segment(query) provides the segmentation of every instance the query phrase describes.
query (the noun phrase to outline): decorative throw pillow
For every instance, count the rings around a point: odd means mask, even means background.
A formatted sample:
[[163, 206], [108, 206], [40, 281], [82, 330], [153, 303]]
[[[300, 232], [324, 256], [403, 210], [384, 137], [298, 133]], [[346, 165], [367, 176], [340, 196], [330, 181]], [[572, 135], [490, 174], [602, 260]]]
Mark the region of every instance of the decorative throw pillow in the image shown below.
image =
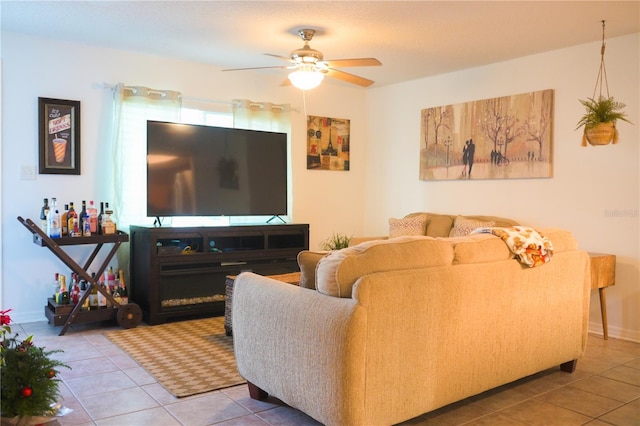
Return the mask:
[[494, 221], [485, 222], [473, 219], [469, 219], [462, 216], [457, 216], [454, 222], [452, 233], [451, 237], [458, 237], [465, 236], [469, 234], [473, 231], [478, 228], [485, 227], [492, 227], [496, 225]]
[[425, 236], [428, 221], [426, 215], [419, 215], [401, 219], [389, 218], [389, 238], [394, 238], [404, 236]]
[[297, 255], [297, 260], [301, 273], [299, 285], [301, 287], [312, 289], [316, 289], [316, 282], [315, 277], [317, 264], [323, 257], [327, 255], [328, 251], [313, 251], [303, 250]]

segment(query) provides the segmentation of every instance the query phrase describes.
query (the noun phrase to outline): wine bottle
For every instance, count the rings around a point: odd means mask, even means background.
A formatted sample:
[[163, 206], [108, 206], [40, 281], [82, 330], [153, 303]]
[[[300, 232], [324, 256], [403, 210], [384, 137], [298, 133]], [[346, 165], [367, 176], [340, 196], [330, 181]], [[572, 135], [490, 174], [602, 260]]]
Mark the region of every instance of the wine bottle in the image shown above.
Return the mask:
[[87, 205], [86, 200], [82, 200], [81, 205], [81, 210], [78, 215], [80, 229], [82, 236], [85, 236], [85, 223], [88, 217], [87, 210]]
[[[103, 308], [107, 306], [107, 301], [106, 296], [101, 292], [103, 291], [97, 291], [97, 296], [98, 308]], [[99, 286], [102, 290], [106, 290], [106, 288], [104, 279], [104, 275], [101, 275], [99, 279]]]
[[53, 300], [57, 302], [60, 287], [59, 286], [59, 273], [56, 272], [54, 275], [53, 290]]
[[60, 303], [65, 305], [70, 303], [70, 295], [68, 289], [66, 285], [66, 276], [62, 274], [59, 275], [60, 283]]
[[43, 205], [41, 209], [40, 217], [41, 221], [41, 228], [48, 236], [47, 223], [47, 217], [50, 209], [48, 201], [48, 198], [44, 198], [43, 201]]
[[[80, 290], [80, 298], [84, 297], [85, 293], [89, 290], [89, 286], [86, 280], [82, 279], [79, 284]], [[89, 302], [89, 297], [87, 296], [84, 300], [82, 307], [83, 310], [89, 310], [90, 307]]]
[[106, 276], [106, 283], [108, 290], [112, 295], [115, 289], [115, 274], [113, 268], [110, 266], [107, 271]]
[[92, 273], [92, 282], [90, 290], [89, 299], [89, 308], [92, 309], [97, 309], [98, 307], [98, 295], [99, 293], [96, 286], [96, 277], [95, 273]]
[[100, 211], [98, 217], [98, 234], [101, 235], [103, 234], [102, 223], [103, 218], [104, 214], [104, 202], [100, 202]]
[[118, 290], [119, 294], [120, 304], [124, 305], [128, 303], [128, 292], [126, 287], [124, 274], [123, 270], [119, 270], [119, 288]]
[[72, 279], [70, 289], [71, 287], [70, 295], [71, 303], [76, 305], [79, 301], [81, 292], [80, 289], [78, 282], [77, 275], [76, 273], [72, 273]]

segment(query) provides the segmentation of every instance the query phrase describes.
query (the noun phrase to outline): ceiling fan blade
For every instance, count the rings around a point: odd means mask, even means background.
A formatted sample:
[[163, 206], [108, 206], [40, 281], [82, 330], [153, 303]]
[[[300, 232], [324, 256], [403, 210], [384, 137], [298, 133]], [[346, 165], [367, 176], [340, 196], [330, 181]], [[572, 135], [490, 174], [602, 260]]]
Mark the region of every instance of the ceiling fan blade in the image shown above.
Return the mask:
[[348, 59], [330, 60], [324, 61], [328, 66], [333, 68], [346, 67], [371, 66], [378, 66], [382, 65], [380, 61], [374, 58], [356, 58], [352, 59]]
[[265, 53], [265, 55], [273, 57], [289, 62], [292, 60], [288, 57], [273, 54]]
[[286, 66], [269, 66], [265, 67], [254, 67], [244, 68], [226, 69], [221, 70], [223, 71], [236, 71], [249, 70], [268, 69], [285, 69], [288, 67]]
[[327, 76], [364, 87], [368, 87], [374, 83], [374, 81], [342, 71], [333, 69], [328, 69], [326, 73]]

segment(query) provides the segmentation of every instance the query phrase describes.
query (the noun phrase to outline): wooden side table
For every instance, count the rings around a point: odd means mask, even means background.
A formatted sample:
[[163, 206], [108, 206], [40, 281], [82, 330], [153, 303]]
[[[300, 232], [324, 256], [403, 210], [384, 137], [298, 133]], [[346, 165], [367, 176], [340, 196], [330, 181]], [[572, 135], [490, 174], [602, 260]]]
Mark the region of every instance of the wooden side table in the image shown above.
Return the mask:
[[599, 253], [589, 252], [591, 264], [591, 289], [598, 289], [599, 291], [600, 306], [603, 328], [604, 339], [608, 340], [608, 331], [606, 307], [606, 287], [615, 285], [615, 271], [616, 257], [615, 255]]

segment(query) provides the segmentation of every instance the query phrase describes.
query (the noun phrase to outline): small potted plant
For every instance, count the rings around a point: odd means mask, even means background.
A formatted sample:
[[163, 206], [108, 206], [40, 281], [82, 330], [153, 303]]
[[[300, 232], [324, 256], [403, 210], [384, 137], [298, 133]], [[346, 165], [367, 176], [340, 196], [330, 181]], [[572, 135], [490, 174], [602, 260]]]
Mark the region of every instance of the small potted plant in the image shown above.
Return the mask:
[[331, 251], [334, 250], [339, 250], [348, 247], [351, 238], [341, 233], [335, 233], [330, 237], [329, 237], [322, 242], [322, 249]]
[[576, 129], [584, 127], [582, 146], [586, 146], [587, 142], [593, 145], [605, 145], [613, 142], [614, 144], [618, 142], [618, 132], [616, 126], [617, 119], [630, 123], [623, 110], [626, 105], [620, 102], [615, 101], [613, 97], [606, 97], [600, 96], [597, 100], [593, 98], [589, 98], [585, 100], [579, 100], [581, 104], [585, 107], [586, 111], [578, 123]]
[[17, 334], [11, 335], [9, 309], [0, 311], [0, 377], [1, 381], [0, 416], [3, 425], [30, 425], [41, 424], [52, 420], [57, 411], [56, 407], [56, 400], [59, 395], [57, 374], [60, 367], [70, 368], [65, 364], [51, 357], [51, 355], [62, 350], [46, 350], [33, 344], [31, 335], [25, 339], [20, 339]]

